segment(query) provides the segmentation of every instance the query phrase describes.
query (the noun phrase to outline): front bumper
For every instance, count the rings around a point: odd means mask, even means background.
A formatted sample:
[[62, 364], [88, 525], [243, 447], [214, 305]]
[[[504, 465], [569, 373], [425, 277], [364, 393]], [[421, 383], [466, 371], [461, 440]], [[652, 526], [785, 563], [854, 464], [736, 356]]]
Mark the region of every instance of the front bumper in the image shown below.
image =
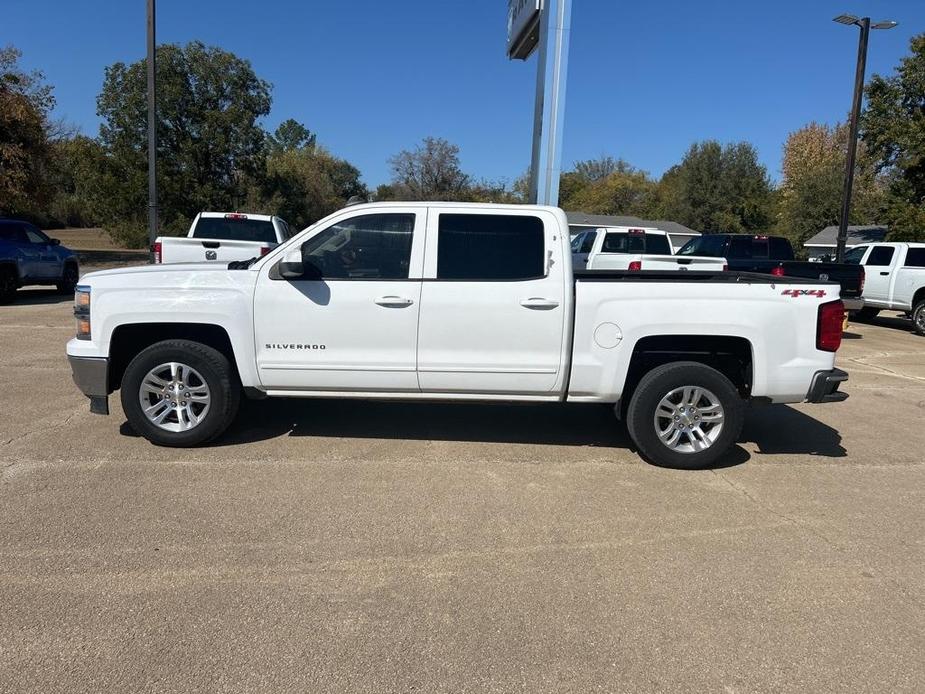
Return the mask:
[[110, 392], [108, 381], [109, 361], [106, 357], [81, 357], [68, 355], [72, 371], [73, 380], [78, 387], [90, 400], [90, 409], [92, 413], [101, 414], [109, 414], [108, 405], [108, 396]]
[[819, 403], [840, 402], [848, 398], [848, 394], [838, 390], [839, 385], [848, 380], [848, 375], [845, 371], [835, 368], [830, 370], [817, 372], [814, 377], [807, 398], [808, 402]]

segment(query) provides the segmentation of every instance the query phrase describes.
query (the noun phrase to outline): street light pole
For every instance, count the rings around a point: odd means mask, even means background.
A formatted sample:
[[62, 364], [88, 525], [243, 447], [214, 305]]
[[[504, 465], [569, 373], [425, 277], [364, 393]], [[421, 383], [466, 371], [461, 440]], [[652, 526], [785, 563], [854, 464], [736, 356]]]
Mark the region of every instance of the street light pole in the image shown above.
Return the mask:
[[[836, 248], [836, 262], [844, 262], [845, 249], [850, 211], [856, 158], [858, 127], [859, 116], [862, 102], [868, 42], [871, 25], [870, 17], [858, 18], [851, 15], [840, 15], [833, 20], [839, 23], [859, 26], [860, 32], [854, 91], [850, 117], [847, 147], [846, 168], [841, 211]], [[876, 23], [873, 28], [886, 29], [896, 26], [896, 22], [884, 21]]]
[[153, 245], [157, 236], [158, 216], [156, 170], [156, 78], [155, 7], [155, 0], [147, 0], [147, 123], [148, 145], [148, 234], [150, 261], [153, 262]]

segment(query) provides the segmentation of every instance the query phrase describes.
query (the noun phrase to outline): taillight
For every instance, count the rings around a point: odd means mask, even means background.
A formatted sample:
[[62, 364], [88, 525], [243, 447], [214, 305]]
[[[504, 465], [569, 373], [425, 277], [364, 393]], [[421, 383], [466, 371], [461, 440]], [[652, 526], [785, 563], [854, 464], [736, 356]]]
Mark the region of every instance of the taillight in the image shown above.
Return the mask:
[[859, 266], [860, 272], [859, 295], [863, 294], [866, 278], [866, 272], [863, 266]]
[[642, 268], [642, 261], [630, 261], [628, 268], [629, 271], [640, 271]]
[[262, 257], [268, 254], [271, 250], [271, 248], [267, 246], [262, 246], [260, 249], [260, 257]]
[[816, 348], [820, 351], [836, 352], [841, 345], [844, 314], [844, 304], [838, 300], [820, 305], [818, 311]]
[[152, 246], [152, 250], [154, 257], [154, 263], [162, 263], [162, 246], [161, 242], [155, 242]]
[[729, 266], [728, 263], [724, 263], [722, 270], [724, 271], [724, 272], [729, 270]]
[[784, 268], [780, 265], [775, 267], [771, 270], [771, 275], [781, 277], [785, 276]]

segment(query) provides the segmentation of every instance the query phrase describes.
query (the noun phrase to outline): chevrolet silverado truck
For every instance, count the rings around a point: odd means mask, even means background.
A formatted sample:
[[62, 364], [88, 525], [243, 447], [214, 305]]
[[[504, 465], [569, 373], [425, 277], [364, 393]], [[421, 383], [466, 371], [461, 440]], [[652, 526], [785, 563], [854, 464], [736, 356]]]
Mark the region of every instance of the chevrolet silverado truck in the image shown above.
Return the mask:
[[414, 400], [603, 403], [614, 406], [642, 455], [656, 464], [688, 469], [707, 466], [733, 446], [740, 432], [749, 399], [770, 403], [835, 402], [848, 396], [837, 388], [848, 376], [834, 365], [840, 343], [843, 307], [834, 283], [730, 272], [572, 271], [567, 220], [561, 209], [539, 206], [397, 202], [356, 205], [330, 215], [263, 257], [228, 264], [152, 265], [91, 273], [83, 277], [75, 293], [76, 336], [66, 347], [76, 384], [90, 399], [91, 412], [108, 414], [108, 396], [118, 388], [127, 422], [153, 444], [191, 447], [219, 436], [234, 421], [240, 397], [336, 397]]
[[281, 217], [267, 215], [215, 212], [201, 212], [193, 221], [186, 237], [157, 237], [152, 248], [155, 263], [228, 262], [247, 259], [264, 255], [290, 237], [290, 227]]
[[864, 268], [854, 264], [796, 261], [790, 241], [786, 237], [776, 236], [737, 234], [705, 234], [688, 242], [677, 254], [681, 256], [690, 255], [724, 257], [729, 270], [766, 273], [780, 276], [805, 278], [836, 282], [841, 286], [840, 296], [847, 310], [855, 311], [863, 306], [862, 295], [865, 279]]
[[676, 270], [680, 271], [699, 270], [721, 271], [726, 269], [724, 258], [687, 256], [674, 256], [667, 232], [654, 228], [603, 227], [585, 231], [572, 238], [571, 245], [573, 270], [596, 269], [621, 270]]
[[859, 265], [866, 269], [868, 279], [863, 292], [863, 307], [859, 312], [861, 319], [871, 319], [884, 309], [903, 311], [910, 314], [915, 332], [920, 335], [925, 335], [925, 243], [877, 243], [854, 247], [845, 254], [845, 263], [853, 265]]

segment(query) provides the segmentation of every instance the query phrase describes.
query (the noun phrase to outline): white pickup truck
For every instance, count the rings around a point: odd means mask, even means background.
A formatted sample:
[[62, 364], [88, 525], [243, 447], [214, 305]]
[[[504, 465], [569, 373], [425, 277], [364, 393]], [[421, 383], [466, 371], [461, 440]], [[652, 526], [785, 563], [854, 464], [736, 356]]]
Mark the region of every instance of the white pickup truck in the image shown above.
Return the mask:
[[642, 454], [657, 464], [686, 468], [707, 466], [736, 443], [749, 399], [777, 403], [840, 401], [848, 396], [837, 388], [848, 376], [833, 365], [840, 342], [843, 308], [833, 283], [728, 272], [572, 271], [567, 221], [563, 211], [551, 207], [449, 203], [372, 203], [345, 208], [310, 227], [264, 257], [240, 263], [133, 267], [84, 275], [74, 296], [78, 335], [66, 345], [75, 382], [90, 399], [91, 411], [108, 414], [108, 395], [119, 388], [128, 423], [151, 442], [169, 446], [193, 446], [218, 436], [233, 422], [240, 397], [320, 397], [597, 403], [614, 404]]
[[857, 246], [848, 251], [845, 256], [845, 263], [864, 265], [866, 279], [862, 296], [864, 306], [859, 313], [864, 318], [873, 318], [880, 310], [889, 309], [910, 312], [916, 334], [925, 335], [925, 243], [877, 243]]
[[573, 267], [577, 270], [593, 269], [610, 270], [683, 270], [721, 271], [726, 269], [724, 258], [693, 256], [674, 256], [668, 235], [665, 231], [653, 228], [613, 227], [602, 227], [585, 231], [572, 238], [571, 245]]
[[211, 262], [226, 263], [237, 260], [244, 260], [264, 255], [291, 236], [290, 227], [282, 218], [275, 216], [252, 214], [216, 212], [202, 212], [196, 216], [186, 237], [159, 237], [154, 241], [153, 251], [155, 263], [190, 263]]

